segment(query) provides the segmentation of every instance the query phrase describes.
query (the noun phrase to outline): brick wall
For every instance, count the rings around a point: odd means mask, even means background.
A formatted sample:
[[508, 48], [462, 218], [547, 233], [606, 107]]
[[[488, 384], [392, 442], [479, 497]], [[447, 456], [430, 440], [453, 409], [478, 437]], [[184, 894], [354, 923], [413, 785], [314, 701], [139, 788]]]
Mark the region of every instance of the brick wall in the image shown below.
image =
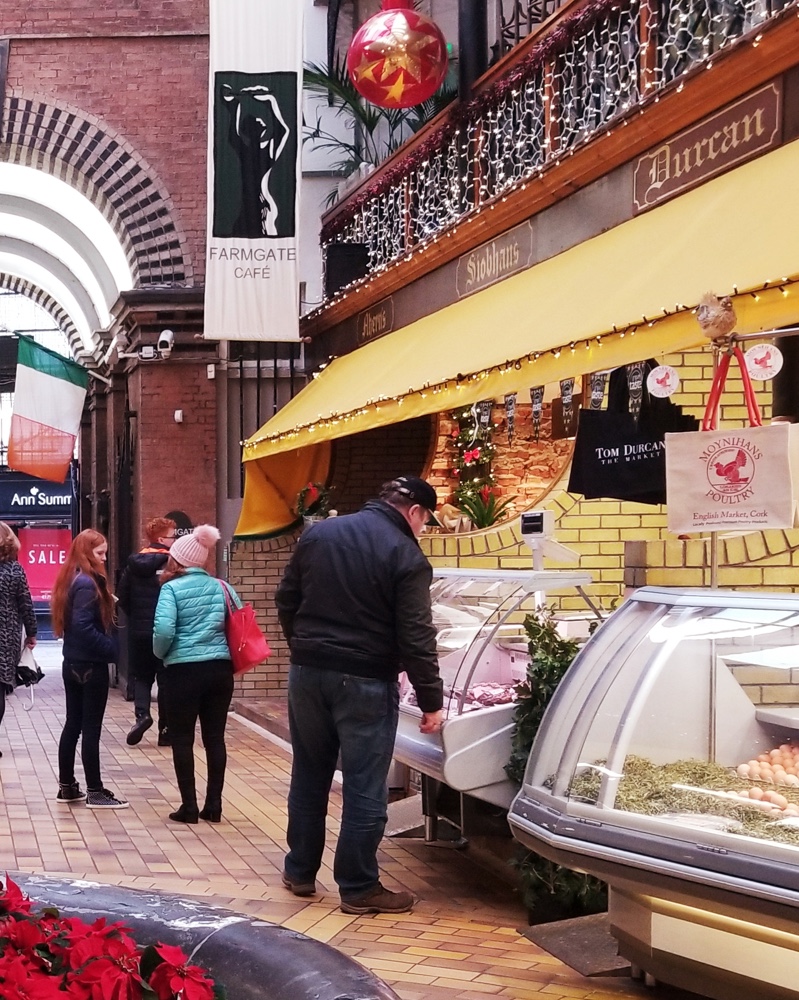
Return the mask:
[[[134, 469], [134, 495], [138, 501], [133, 517], [134, 529], [150, 518], [177, 509], [184, 511], [194, 523], [214, 523], [216, 507], [216, 459], [217, 443], [216, 414], [216, 381], [207, 378], [205, 357], [195, 361], [182, 359], [139, 364], [130, 379], [132, 408], [136, 413], [137, 454]], [[175, 423], [174, 416], [175, 409], [183, 409], [183, 423]]]
[[421, 417], [358, 434], [337, 441], [334, 446], [330, 477], [333, 488], [332, 506], [343, 514], [354, 512], [367, 500], [375, 496], [382, 484], [397, 475], [404, 473], [426, 474], [435, 438], [437, 423], [436, 417]]
[[104, 0], [30, 0], [24, 3], [19, 0], [3, 0], [3, 35], [10, 36], [68, 33], [74, 35], [122, 34], [126, 32], [145, 33], [152, 30], [179, 32], [202, 30], [208, 32], [207, 4], [199, 4], [194, 0]]
[[[70, 37], [15, 37], [14, 28], [8, 26], [6, 3], [3, 7], [3, 33], [11, 36], [7, 88], [8, 95], [41, 100], [75, 108], [104, 129], [127, 140], [155, 174], [169, 200], [174, 223], [185, 239], [185, 247], [197, 283], [203, 283], [205, 248], [208, 36], [126, 37], [74, 37], [87, 28], [69, 22]], [[149, 15], [134, 25], [138, 33], [156, 29], [162, 36], [173, 24], [172, 4], [148, 3]], [[26, 24], [26, 33], [58, 34], [75, 11], [51, 8], [49, 17]], [[189, 21], [190, 6], [194, 8], [195, 31], [207, 30], [205, 5], [184, 3], [182, 21]], [[95, 32], [99, 34], [105, 15], [119, 7], [123, 14], [138, 8], [138, 3], [101, 4]], [[155, 18], [158, 10], [163, 10], [163, 21]]]
[[265, 665], [260, 666], [236, 679], [235, 697], [241, 699], [253, 699], [273, 697], [285, 692], [289, 657], [288, 645], [283, 638], [278, 622], [274, 599], [274, 594], [295, 545], [298, 532], [272, 539], [242, 542], [234, 541], [230, 548], [228, 570], [229, 578], [242, 600], [251, 602], [256, 610], [259, 623], [265, 630], [273, 653]]

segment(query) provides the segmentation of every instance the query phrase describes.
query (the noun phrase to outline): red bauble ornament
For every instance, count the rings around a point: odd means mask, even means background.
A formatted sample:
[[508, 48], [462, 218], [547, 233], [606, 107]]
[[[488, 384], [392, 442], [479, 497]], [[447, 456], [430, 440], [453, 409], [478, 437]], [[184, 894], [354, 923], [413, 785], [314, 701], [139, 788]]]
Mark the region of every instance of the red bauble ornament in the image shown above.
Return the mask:
[[445, 38], [433, 20], [413, 10], [413, 0], [382, 0], [382, 11], [365, 21], [352, 40], [347, 57], [347, 68], [354, 87], [371, 103], [384, 108], [402, 108], [415, 106], [432, 96], [441, 84], [446, 74], [448, 61]]

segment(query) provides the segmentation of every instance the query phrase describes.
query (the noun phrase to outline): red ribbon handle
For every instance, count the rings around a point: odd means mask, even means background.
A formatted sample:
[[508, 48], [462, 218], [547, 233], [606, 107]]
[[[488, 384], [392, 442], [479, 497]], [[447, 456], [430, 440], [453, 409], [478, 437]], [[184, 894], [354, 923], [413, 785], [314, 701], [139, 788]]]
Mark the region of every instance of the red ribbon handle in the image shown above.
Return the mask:
[[718, 425], [718, 416], [721, 396], [725, 386], [732, 356], [736, 358], [740, 368], [744, 392], [744, 397], [747, 408], [750, 426], [757, 427], [762, 426], [762, 417], [745, 360], [740, 348], [736, 346], [731, 352], [725, 352], [715, 373], [702, 423], [702, 431], [716, 430]]

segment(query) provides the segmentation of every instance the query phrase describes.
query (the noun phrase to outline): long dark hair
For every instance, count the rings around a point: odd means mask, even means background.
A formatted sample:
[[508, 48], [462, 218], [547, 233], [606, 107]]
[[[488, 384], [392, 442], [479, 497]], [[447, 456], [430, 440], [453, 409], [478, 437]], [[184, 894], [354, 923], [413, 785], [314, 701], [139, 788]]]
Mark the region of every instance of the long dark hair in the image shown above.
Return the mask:
[[96, 558], [93, 550], [108, 541], [102, 534], [93, 529], [85, 529], [74, 538], [64, 563], [60, 569], [55, 581], [51, 601], [51, 614], [53, 629], [56, 636], [60, 637], [64, 636], [66, 612], [69, 590], [78, 573], [86, 573], [94, 582], [97, 590], [102, 622], [107, 631], [114, 621], [114, 603], [112, 593], [107, 578], [104, 564]]

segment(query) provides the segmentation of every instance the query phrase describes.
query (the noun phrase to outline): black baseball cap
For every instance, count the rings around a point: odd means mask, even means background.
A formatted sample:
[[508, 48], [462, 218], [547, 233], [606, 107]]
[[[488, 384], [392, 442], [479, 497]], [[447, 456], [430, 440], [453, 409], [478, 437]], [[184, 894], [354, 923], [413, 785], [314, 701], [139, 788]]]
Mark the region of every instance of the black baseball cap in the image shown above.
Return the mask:
[[418, 477], [407, 475], [403, 475], [388, 483], [387, 487], [407, 497], [432, 512], [436, 509], [438, 501], [435, 489], [426, 481]]

